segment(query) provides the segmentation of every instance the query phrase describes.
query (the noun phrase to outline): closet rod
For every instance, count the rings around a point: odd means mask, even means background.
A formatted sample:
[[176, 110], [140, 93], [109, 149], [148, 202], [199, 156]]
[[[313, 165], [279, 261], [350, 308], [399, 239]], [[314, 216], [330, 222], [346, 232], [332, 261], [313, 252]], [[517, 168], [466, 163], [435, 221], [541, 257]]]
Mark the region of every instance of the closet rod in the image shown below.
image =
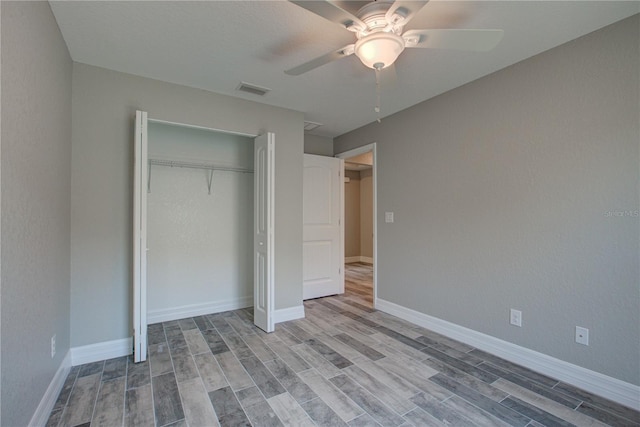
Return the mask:
[[238, 167], [220, 166], [212, 164], [180, 161], [153, 159], [148, 159], [148, 172], [147, 193], [151, 192], [151, 165], [162, 166], [177, 167], [197, 169], [201, 169], [209, 171], [208, 180], [208, 194], [211, 195], [211, 189], [214, 170], [238, 172], [243, 173], [254, 173], [253, 169], [242, 168]]
[[222, 166], [211, 164], [169, 160], [149, 159], [149, 165], [176, 167], [199, 169], [212, 170], [217, 170], [238, 172], [245, 173], [254, 173], [253, 169], [244, 168], [227, 166]]

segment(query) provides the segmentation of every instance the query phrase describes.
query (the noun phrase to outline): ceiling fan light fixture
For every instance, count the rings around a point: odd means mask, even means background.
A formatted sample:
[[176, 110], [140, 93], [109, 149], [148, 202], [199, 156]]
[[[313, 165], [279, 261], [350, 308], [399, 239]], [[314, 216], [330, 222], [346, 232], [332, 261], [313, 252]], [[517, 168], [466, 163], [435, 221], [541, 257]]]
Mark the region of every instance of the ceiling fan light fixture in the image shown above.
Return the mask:
[[355, 47], [355, 53], [365, 66], [374, 69], [380, 69], [385, 68], [394, 63], [397, 58], [404, 49], [405, 45], [402, 37], [394, 33], [384, 32], [376, 32], [363, 37], [356, 42]]

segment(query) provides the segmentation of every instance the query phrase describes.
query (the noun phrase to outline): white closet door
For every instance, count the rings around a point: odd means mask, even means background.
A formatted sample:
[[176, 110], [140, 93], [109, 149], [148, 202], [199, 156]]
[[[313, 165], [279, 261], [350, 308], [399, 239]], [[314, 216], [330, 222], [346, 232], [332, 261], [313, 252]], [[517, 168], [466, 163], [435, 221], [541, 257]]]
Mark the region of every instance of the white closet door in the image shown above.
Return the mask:
[[134, 210], [133, 251], [134, 259], [133, 274], [134, 278], [133, 287], [133, 294], [134, 362], [145, 361], [147, 356], [147, 222], [147, 178], [148, 168], [147, 113], [142, 111], [136, 111], [135, 132], [134, 142], [135, 146], [134, 153]]
[[344, 250], [344, 223], [343, 219], [344, 187], [342, 180], [342, 172], [344, 165], [344, 160], [336, 158], [304, 154], [303, 199], [303, 299], [317, 298], [329, 295], [344, 293], [344, 274], [343, 270]]
[[254, 226], [254, 324], [266, 332], [271, 332], [275, 329], [273, 316], [274, 308], [274, 190], [275, 173], [274, 168], [274, 143], [275, 137], [272, 132], [256, 137], [254, 145], [254, 213], [255, 217]]

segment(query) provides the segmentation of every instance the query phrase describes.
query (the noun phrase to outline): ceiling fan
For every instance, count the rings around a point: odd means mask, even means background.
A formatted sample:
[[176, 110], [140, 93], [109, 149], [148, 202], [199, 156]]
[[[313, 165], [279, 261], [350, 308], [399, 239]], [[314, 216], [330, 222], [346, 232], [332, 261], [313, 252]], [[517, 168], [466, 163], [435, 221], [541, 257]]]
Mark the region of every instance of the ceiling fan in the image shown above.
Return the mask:
[[355, 54], [364, 65], [379, 72], [391, 66], [405, 48], [421, 48], [452, 49], [472, 51], [489, 51], [497, 45], [503, 36], [503, 30], [495, 29], [428, 29], [403, 31], [404, 27], [429, 0], [381, 0], [368, 3], [359, 9], [355, 15], [330, 1], [289, 0], [293, 3], [313, 13], [342, 26], [356, 35], [356, 42], [311, 60], [284, 72], [289, 75], [297, 76], [336, 60]]

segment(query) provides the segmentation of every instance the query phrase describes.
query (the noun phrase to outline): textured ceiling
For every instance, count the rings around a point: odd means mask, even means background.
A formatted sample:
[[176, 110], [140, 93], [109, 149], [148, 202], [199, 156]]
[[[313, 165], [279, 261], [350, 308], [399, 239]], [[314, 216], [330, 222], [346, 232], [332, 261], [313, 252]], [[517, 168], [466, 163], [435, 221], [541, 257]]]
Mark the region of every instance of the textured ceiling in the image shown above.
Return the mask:
[[[322, 123], [312, 134], [334, 137], [376, 120], [375, 73], [364, 67], [355, 56], [345, 58], [299, 76], [288, 76], [283, 71], [355, 41], [352, 33], [287, 1], [257, 1], [140, 1], [50, 1], [52, 9], [74, 61], [193, 87], [304, 112], [305, 120]], [[504, 30], [504, 38], [496, 49], [488, 53], [474, 53], [442, 50], [406, 49], [396, 62], [397, 78], [395, 85], [384, 88], [382, 95], [382, 117], [386, 116], [639, 12], [640, 2], [588, 1], [441, 1], [431, 0], [405, 28], [496, 28]], [[262, 97], [235, 91], [241, 81], [269, 88], [271, 92]], [[354, 12], [363, 2], [338, 2]]]

